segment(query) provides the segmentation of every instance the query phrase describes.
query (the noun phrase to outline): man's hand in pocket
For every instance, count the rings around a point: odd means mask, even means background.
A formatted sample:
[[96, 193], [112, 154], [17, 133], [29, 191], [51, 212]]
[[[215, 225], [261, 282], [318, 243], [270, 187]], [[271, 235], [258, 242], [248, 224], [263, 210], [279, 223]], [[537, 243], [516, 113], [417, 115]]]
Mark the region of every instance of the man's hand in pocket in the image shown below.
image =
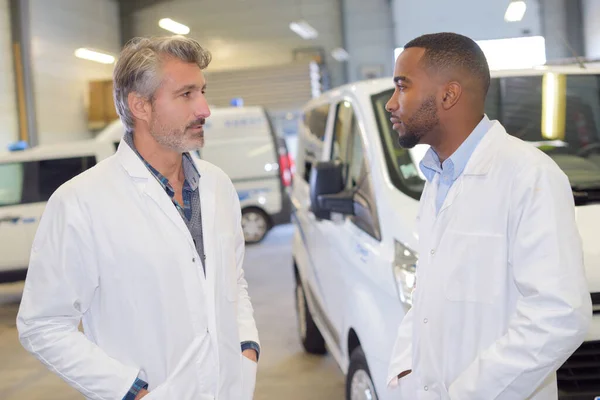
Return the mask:
[[242, 355], [252, 361], [256, 363], [258, 362], [258, 356], [256, 351], [252, 349], [247, 349], [242, 352]]
[[150, 392], [145, 389], [141, 389], [138, 393], [136, 397], [135, 396], [135, 400], [139, 400], [146, 396]]

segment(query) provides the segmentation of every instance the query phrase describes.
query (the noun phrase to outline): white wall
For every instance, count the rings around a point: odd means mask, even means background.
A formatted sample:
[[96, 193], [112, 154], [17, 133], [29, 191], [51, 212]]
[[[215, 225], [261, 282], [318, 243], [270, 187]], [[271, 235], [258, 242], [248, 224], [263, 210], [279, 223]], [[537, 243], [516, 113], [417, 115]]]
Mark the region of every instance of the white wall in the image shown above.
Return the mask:
[[38, 136], [39, 144], [43, 144], [82, 139], [92, 137], [87, 125], [87, 106], [88, 84], [89, 80], [110, 79], [112, 75], [113, 65], [106, 65], [79, 59], [74, 56], [74, 51], [81, 47], [93, 48], [117, 55], [120, 49], [120, 30], [117, 0], [30, 0], [30, 23], [32, 42], [32, 58], [34, 93], [36, 103]]
[[367, 68], [377, 71], [380, 67], [382, 76], [392, 76], [394, 60], [393, 55], [394, 47], [394, 31], [390, 0], [344, 0], [344, 20], [346, 35], [346, 47], [350, 55], [348, 63], [348, 81], [364, 80], [364, 75], [360, 72]]
[[396, 46], [400, 47], [414, 38], [426, 33], [449, 31], [459, 33], [470, 37], [475, 40], [498, 39], [534, 35], [541, 35], [541, 23], [539, 9], [539, 3], [535, 1], [527, 1], [527, 11], [522, 21], [510, 23], [504, 22], [504, 16], [509, 0], [423, 0], [419, 1], [393, 0], [393, 10]]
[[0, 152], [5, 151], [7, 144], [18, 140], [18, 118], [16, 102], [16, 94], [14, 84], [14, 73], [11, 43], [10, 14], [9, 11], [8, 0], [0, 0], [0, 53], [2, 56], [0, 58]]
[[[141, 9], [135, 12], [132, 19], [133, 34], [137, 36], [156, 35], [160, 36], [172, 34], [158, 27], [158, 20], [167, 17], [191, 27], [189, 36], [195, 38], [213, 54], [213, 59], [208, 71], [238, 70], [244, 68], [279, 65], [293, 62], [293, 49], [313, 47], [322, 47], [327, 55], [327, 62], [332, 70], [334, 85], [339, 84], [344, 66], [332, 59], [329, 55], [330, 51], [342, 44], [340, 7], [339, 0], [222, 0], [216, 1], [172, 0]], [[317, 40], [304, 40], [289, 29], [289, 23], [300, 19], [308, 21], [319, 33]]]
[[584, 38], [586, 58], [587, 57], [600, 59], [600, 0], [583, 0], [582, 6], [583, 6]]

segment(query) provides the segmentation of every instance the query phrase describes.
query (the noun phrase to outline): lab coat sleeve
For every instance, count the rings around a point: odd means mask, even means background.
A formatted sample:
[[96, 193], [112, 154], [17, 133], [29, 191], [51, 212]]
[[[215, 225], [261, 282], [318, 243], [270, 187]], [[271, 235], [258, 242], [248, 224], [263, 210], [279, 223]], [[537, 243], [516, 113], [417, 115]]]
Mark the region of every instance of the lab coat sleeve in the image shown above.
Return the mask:
[[243, 269], [243, 265], [245, 250], [245, 242], [241, 222], [241, 209], [238, 196], [233, 185], [231, 185], [233, 202], [232, 207], [236, 215], [234, 228], [235, 234], [235, 247], [238, 276], [238, 293], [237, 318], [240, 342], [254, 342], [260, 346], [258, 333], [254, 318], [254, 312], [250, 297], [248, 293], [248, 286]]
[[394, 389], [400, 386], [401, 387], [404, 381], [408, 379], [405, 377], [398, 379], [399, 375], [407, 371], [412, 370], [412, 349], [413, 315], [413, 308], [410, 308], [402, 320], [399, 326], [396, 340], [392, 351], [390, 363], [388, 369], [388, 377], [387, 381], [390, 388]]
[[509, 322], [507, 333], [481, 354], [449, 387], [450, 399], [507, 399], [526, 399], [551, 374], [556, 371], [583, 342], [591, 322], [592, 313], [590, 296], [586, 282], [583, 260], [581, 240], [576, 226], [572, 193], [567, 177], [555, 165], [543, 165], [522, 172], [515, 177], [511, 195], [511, 207], [509, 225], [509, 266], [512, 270], [515, 283], [521, 295], [514, 314]]
[[48, 202], [34, 240], [29, 267], [21, 303], [17, 318], [17, 326], [21, 344], [49, 369], [89, 399], [100, 400], [122, 399], [129, 390], [138, 375], [138, 369], [124, 364], [110, 357], [100, 348], [89, 340], [78, 329], [81, 318], [89, 308], [95, 292], [99, 288], [90, 225], [80, 208], [74, 193], [63, 187], [56, 192]]

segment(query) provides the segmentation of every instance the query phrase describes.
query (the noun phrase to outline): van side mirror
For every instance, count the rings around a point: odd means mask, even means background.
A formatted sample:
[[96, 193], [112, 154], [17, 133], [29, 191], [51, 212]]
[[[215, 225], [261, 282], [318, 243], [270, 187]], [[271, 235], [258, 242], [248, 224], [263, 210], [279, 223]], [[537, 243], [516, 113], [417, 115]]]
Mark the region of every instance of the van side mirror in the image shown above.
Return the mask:
[[318, 219], [331, 219], [331, 212], [354, 215], [354, 191], [344, 191], [343, 172], [344, 165], [338, 161], [333, 162], [319, 162], [314, 165], [311, 171], [310, 182], [310, 188], [311, 210]]

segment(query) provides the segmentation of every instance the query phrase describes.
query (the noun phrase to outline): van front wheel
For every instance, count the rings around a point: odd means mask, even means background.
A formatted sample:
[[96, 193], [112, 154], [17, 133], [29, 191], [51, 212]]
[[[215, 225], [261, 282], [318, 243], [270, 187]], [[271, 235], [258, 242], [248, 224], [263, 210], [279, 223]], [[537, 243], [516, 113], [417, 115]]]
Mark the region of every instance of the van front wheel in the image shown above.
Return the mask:
[[253, 244], [258, 243], [263, 240], [270, 228], [270, 222], [269, 218], [264, 211], [256, 208], [247, 208], [242, 211], [242, 226], [245, 242], [249, 244]]
[[325, 341], [313, 319], [306, 300], [304, 289], [299, 276], [296, 276], [296, 312], [300, 338], [305, 351], [311, 354], [325, 354], [326, 350]]
[[346, 400], [376, 400], [378, 399], [372, 379], [363, 350], [359, 345], [358, 347], [353, 350], [350, 359], [350, 363], [346, 380]]

